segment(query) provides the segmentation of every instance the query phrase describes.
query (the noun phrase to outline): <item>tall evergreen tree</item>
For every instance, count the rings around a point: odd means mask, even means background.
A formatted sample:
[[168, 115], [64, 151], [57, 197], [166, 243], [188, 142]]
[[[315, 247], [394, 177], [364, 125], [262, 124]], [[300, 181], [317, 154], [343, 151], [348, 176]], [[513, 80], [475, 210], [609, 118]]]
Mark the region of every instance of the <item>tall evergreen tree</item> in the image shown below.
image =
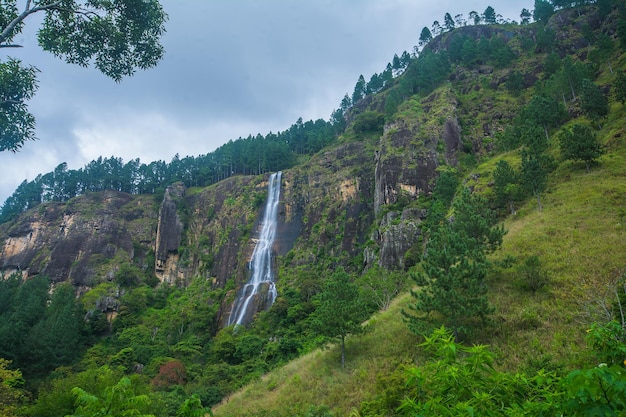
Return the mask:
[[455, 27], [455, 23], [452, 17], [449, 13], [446, 13], [444, 16], [444, 26], [446, 30], [446, 31], [450, 31], [454, 29]]
[[522, 184], [537, 200], [539, 210], [542, 210], [541, 195], [546, 190], [550, 161], [549, 157], [542, 152], [525, 147], [521, 152], [522, 161], [521, 166], [521, 176]]
[[430, 30], [426, 27], [424, 27], [420, 33], [418, 45], [420, 46], [424, 46], [425, 45], [432, 40], [433, 36]]
[[597, 122], [608, 115], [609, 109], [608, 100], [600, 88], [589, 79], [584, 79], [582, 83], [582, 87], [580, 99], [581, 99], [581, 108], [588, 117]]
[[355, 104], [359, 101], [365, 97], [366, 91], [366, 82], [363, 75], [361, 74], [358, 79], [353, 91], [352, 98], [352, 103]]
[[619, 72], [616, 77], [616, 79], [613, 88], [613, 92], [615, 99], [623, 104], [626, 104], [626, 72]]
[[521, 196], [521, 192], [519, 182], [519, 175], [506, 160], [499, 160], [493, 174], [495, 196], [496, 198], [496, 204], [501, 207], [508, 206], [511, 214], [515, 214], [515, 209], [514, 204]]
[[322, 335], [339, 340], [341, 349], [341, 366], [345, 368], [345, 339], [350, 334], [357, 334], [363, 331], [362, 323], [368, 315], [359, 297], [359, 288], [351, 279], [350, 275], [342, 269], [337, 269], [325, 282], [319, 297], [319, 303], [311, 318], [315, 329]]
[[488, 301], [485, 278], [490, 266], [486, 256], [501, 245], [504, 229], [495, 225], [495, 215], [488, 207], [485, 199], [465, 188], [453, 205], [453, 219], [432, 226], [420, 272], [414, 271], [412, 277], [421, 289], [411, 292], [417, 302], [410, 306], [410, 311], [404, 312], [409, 328], [414, 332], [421, 334], [433, 313], [442, 318], [444, 325], [452, 330], [457, 338], [468, 335], [477, 321], [484, 322], [493, 310]]
[[497, 16], [495, 11], [493, 7], [489, 6], [488, 6], [483, 13], [483, 21], [487, 24], [496, 24], [497, 22]]

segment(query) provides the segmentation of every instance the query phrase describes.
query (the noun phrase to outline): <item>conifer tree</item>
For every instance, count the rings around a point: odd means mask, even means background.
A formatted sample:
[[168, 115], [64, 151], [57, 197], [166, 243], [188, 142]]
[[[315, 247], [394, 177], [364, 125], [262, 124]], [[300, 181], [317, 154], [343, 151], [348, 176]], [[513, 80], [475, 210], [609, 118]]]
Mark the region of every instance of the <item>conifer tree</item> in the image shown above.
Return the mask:
[[597, 122], [608, 115], [609, 109], [608, 100], [600, 88], [589, 79], [584, 79], [582, 83], [581, 100], [581, 108], [585, 114], [593, 120]]
[[453, 216], [449, 221], [445, 220], [438, 225], [433, 225], [420, 271], [412, 273], [412, 277], [421, 289], [411, 292], [416, 301], [404, 314], [410, 330], [421, 335], [428, 326], [428, 322], [434, 314], [442, 319], [444, 325], [453, 331], [457, 339], [469, 334], [476, 322], [485, 322], [493, 310], [488, 301], [485, 279], [490, 267], [486, 255], [494, 251], [501, 245], [504, 229], [495, 225], [495, 216], [488, 207], [485, 199], [465, 188], [453, 205]]
[[313, 326], [322, 335], [339, 340], [341, 348], [341, 363], [343, 369], [345, 366], [345, 338], [350, 334], [359, 334], [363, 329], [361, 323], [365, 320], [367, 313], [359, 297], [359, 288], [351, 279], [349, 274], [340, 268], [335, 271], [325, 282], [322, 291], [319, 295], [319, 304], [312, 317]]
[[426, 45], [432, 38], [433, 37], [431, 31], [426, 27], [424, 27], [420, 33], [419, 42], [418, 44], [421, 46]]
[[618, 73], [614, 84], [613, 91], [614, 96], [616, 100], [624, 104], [626, 103], [626, 73], [623, 72]]
[[560, 149], [562, 158], [568, 160], [579, 160], [585, 162], [587, 173], [591, 164], [597, 161], [604, 151], [595, 133], [588, 125], [576, 124], [571, 127], [562, 131], [559, 137], [560, 141]]
[[493, 176], [494, 182], [494, 188], [496, 199], [496, 204], [501, 207], [507, 205], [509, 208], [511, 214], [515, 214], [514, 202], [520, 198], [521, 192], [519, 184], [519, 175], [506, 160], [500, 160], [496, 165]]

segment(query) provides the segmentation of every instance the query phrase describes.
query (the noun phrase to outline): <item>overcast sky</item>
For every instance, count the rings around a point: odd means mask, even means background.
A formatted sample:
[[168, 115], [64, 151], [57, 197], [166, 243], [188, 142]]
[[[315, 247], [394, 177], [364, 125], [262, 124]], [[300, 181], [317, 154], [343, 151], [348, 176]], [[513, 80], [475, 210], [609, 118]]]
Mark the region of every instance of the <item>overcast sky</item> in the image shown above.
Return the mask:
[[373, 73], [382, 72], [395, 53], [410, 52], [417, 43], [421, 29], [443, 19], [444, 13], [469, 15], [472, 10], [482, 13], [488, 5], [505, 18], [518, 21], [522, 8], [533, 9], [532, 0], [160, 0], [169, 17], [163, 42], [167, 54], [156, 68], [139, 72], [117, 84], [94, 69], [69, 65], [40, 50], [33, 35], [38, 23], [36, 15], [28, 18], [25, 31], [13, 41], [25, 45], [20, 49], [0, 49], [0, 60], [10, 55], [39, 68], [39, 89], [29, 105], [37, 121], [36, 141], [27, 143], [19, 153], [0, 152], [0, 206], [22, 181], [53, 170], [60, 163], [67, 162], [70, 169], [77, 169], [100, 156], [122, 157], [126, 161], [137, 158], [146, 163], [159, 159], [169, 162], [177, 152], [180, 156], [207, 154], [230, 139], [285, 130], [301, 116], [304, 120], [322, 118], [327, 120], [346, 92], [351, 94], [360, 73], [368, 80]]

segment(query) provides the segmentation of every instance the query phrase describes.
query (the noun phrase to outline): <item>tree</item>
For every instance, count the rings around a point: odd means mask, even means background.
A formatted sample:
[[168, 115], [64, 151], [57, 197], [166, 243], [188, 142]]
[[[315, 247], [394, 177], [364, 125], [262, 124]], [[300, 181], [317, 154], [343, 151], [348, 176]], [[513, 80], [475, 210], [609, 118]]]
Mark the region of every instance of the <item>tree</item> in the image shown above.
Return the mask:
[[508, 206], [511, 214], [515, 214], [515, 210], [514, 203], [520, 199], [522, 194], [519, 183], [519, 175], [506, 160], [499, 160], [496, 165], [493, 176], [494, 184], [494, 188], [496, 200], [496, 204], [501, 207]]
[[356, 84], [355, 85], [354, 90], [352, 96], [352, 103], [355, 104], [359, 101], [365, 97], [366, 91], [366, 82], [363, 75], [361, 74], [358, 79]]
[[566, 160], [577, 160], [584, 161], [588, 172], [591, 164], [597, 161], [598, 158], [604, 154], [604, 150], [595, 133], [589, 126], [577, 123], [570, 128], [565, 129], [561, 131], [559, 136], [560, 142], [560, 149], [562, 158]]
[[538, 22], [546, 23], [549, 18], [554, 14], [554, 7], [549, 1], [545, 0], [535, 0], [533, 14], [533, 19]]
[[548, 283], [548, 273], [543, 269], [540, 258], [536, 255], [532, 255], [525, 259], [519, 271], [522, 277], [522, 283], [523, 287], [529, 290], [534, 294]]
[[605, 62], [607, 65], [611, 74], [613, 74], [613, 68], [611, 60], [615, 47], [613, 40], [607, 34], [601, 33], [595, 42], [595, 46], [589, 53], [588, 59], [600, 66], [601, 62]]
[[403, 290], [406, 284], [406, 273], [398, 271], [390, 271], [376, 265], [366, 272], [359, 280], [359, 286], [361, 287], [364, 300], [375, 305], [377, 309], [384, 311], [388, 309], [391, 303], [398, 293]]
[[440, 35], [443, 31], [443, 29], [439, 22], [440, 21], [435, 20], [432, 25], [431, 28], [432, 33], [435, 37], [436, 36]]
[[520, 14], [520, 24], [523, 25], [528, 25], [532, 16], [531, 12], [528, 9], [524, 8], [523, 8]]
[[452, 17], [449, 13], [446, 13], [444, 16], [444, 26], [447, 31], [452, 31], [455, 27], [455, 23]]
[[452, 330], [457, 339], [469, 334], [477, 321], [484, 322], [493, 309], [489, 304], [485, 279], [490, 265], [485, 255], [494, 251], [501, 245], [505, 229], [495, 226], [496, 220], [494, 214], [488, 207], [485, 199], [465, 188], [453, 204], [453, 219], [432, 225], [420, 271], [414, 271], [410, 274], [420, 289], [411, 292], [416, 301], [404, 314], [410, 330], [418, 334], [422, 334], [433, 313], [442, 319], [444, 325]]
[[548, 78], [552, 75], [556, 73], [560, 70], [562, 65], [560, 56], [556, 52], [552, 52], [545, 57], [543, 69], [544, 74], [544, 78]]
[[521, 118], [526, 123], [536, 124], [542, 127], [547, 140], [549, 140], [549, 128], [558, 126], [566, 118], [567, 113], [561, 104], [552, 98], [537, 95], [533, 97], [529, 103], [521, 110]]
[[582, 83], [581, 100], [581, 108], [584, 113], [593, 120], [596, 121], [607, 116], [609, 112], [609, 107], [608, 100], [600, 88], [589, 79], [584, 79]]
[[24, 383], [24, 380], [20, 371], [9, 369], [11, 362], [0, 357], [0, 417], [12, 417], [16, 416], [16, 411], [21, 402], [27, 399], [26, 394], [22, 387]]
[[621, 71], [617, 74], [613, 89], [613, 93], [616, 100], [624, 104], [626, 103], [626, 72]]
[[419, 41], [419, 46], [423, 46], [427, 44], [433, 37], [431, 31], [426, 27], [424, 27], [421, 32], [420, 34]]
[[506, 88], [512, 95], [519, 96], [524, 86], [524, 77], [519, 71], [515, 70], [509, 74], [505, 83]]
[[312, 316], [313, 325], [319, 333], [327, 337], [339, 339], [341, 347], [341, 366], [345, 368], [345, 339], [347, 335], [360, 333], [364, 330], [361, 324], [367, 317], [367, 313], [359, 297], [359, 287], [353, 283], [349, 274], [340, 268], [335, 271], [325, 282], [318, 299], [319, 304]]
[[475, 11], [471, 11], [469, 14], [469, 18], [472, 20], [474, 25], [476, 25], [480, 24], [481, 20], [481, 17], [479, 13]]
[[19, 60], [10, 59], [6, 62], [0, 62], [0, 151], [18, 151], [26, 140], [34, 140], [35, 119], [29, 112], [25, 102], [33, 97], [37, 88], [36, 75], [37, 70], [33, 67], [24, 68]]
[[483, 21], [487, 24], [496, 24], [497, 22], [497, 16], [495, 11], [493, 7], [489, 6], [485, 9], [485, 10], [483, 14]]
[[[93, 65], [104, 74], [118, 82], [125, 76], [130, 76], [138, 69], [146, 69], [155, 66], [162, 58], [164, 51], [159, 39], [165, 31], [164, 26], [167, 16], [157, 0], [148, 0], [131, 2], [75, 0], [41, 1], [26, 1], [23, 11], [19, 14], [16, 0], [3, 1], [0, 19], [0, 48], [20, 47], [12, 42], [22, 30], [27, 18], [38, 13], [44, 14], [43, 22], [38, 34], [39, 46], [69, 63], [84, 66]], [[36, 89], [35, 75], [37, 71], [34, 67], [22, 67], [20, 62], [9, 58], [6, 62], [0, 62], [0, 107], [2, 111], [0, 118], [0, 150], [17, 151], [26, 141], [34, 139], [34, 118], [28, 111], [26, 103], [34, 94]]]
[[531, 194], [537, 198], [538, 208], [542, 211], [541, 196], [547, 185], [549, 158], [541, 152], [525, 147], [521, 153], [522, 160], [521, 167], [521, 176], [522, 184]]

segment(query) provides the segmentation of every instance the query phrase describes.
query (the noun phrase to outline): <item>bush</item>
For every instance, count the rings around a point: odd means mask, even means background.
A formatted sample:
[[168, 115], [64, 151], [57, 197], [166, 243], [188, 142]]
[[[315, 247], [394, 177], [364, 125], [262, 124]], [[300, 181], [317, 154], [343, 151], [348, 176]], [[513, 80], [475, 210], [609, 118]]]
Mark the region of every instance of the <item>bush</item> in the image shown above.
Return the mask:
[[357, 116], [354, 123], [354, 129], [355, 133], [360, 134], [377, 133], [382, 135], [383, 131], [384, 121], [384, 116], [378, 112], [372, 111], [365, 111]]

